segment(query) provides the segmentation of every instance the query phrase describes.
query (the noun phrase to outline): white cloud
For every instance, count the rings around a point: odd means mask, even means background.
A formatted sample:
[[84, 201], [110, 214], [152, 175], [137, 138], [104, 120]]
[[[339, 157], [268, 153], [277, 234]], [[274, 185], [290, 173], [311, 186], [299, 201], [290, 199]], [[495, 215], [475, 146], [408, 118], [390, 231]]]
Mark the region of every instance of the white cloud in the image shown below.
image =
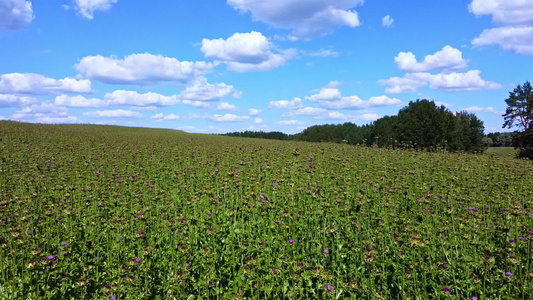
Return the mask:
[[106, 11], [110, 9], [112, 5], [118, 2], [118, 0], [73, 0], [74, 4], [74, 8], [78, 11], [81, 16], [87, 19], [93, 19], [95, 11]]
[[433, 55], [427, 55], [422, 62], [417, 62], [416, 56], [411, 52], [400, 52], [396, 58], [395, 56], [395, 62], [398, 68], [398, 69], [409, 72], [426, 72], [439, 69], [444, 70], [457, 70], [465, 68], [467, 66], [468, 60], [463, 59], [461, 51], [457, 49], [447, 45]]
[[386, 16], [382, 18], [382, 25], [383, 27], [387, 27], [387, 28], [391, 27], [394, 21], [394, 20], [390, 15], [386, 15]]
[[181, 103], [192, 106], [198, 108], [206, 109], [209, 108], [209, 103], [202, 101], [184, 100], [182, 100]]
[[267, 71], [284, 65], [286, 61], [290, 59], [295, 55], [295, 51], [291, 49], [287, 50], [277, 51], [280, 53], [273, 53], [274, 45], [264, 36], [259, 32], [253, 31], [249, 33], [236, 33], [225, 40], [220, 38], [211, 40], [203, 38], [201, 51], [203, 52], [205, 57], [212, 58], [218, 63], [222, 62], [227, 65], [228, 70], [236, 72], [244, 72]]
[[0, 3], [0, 30], [15, 30], [20, 29], [30, 24], [34, 18], [33, 14], [32, 5], [31, 1], [17, 0], [2, 0]]
[[107, 102], [103, 100], [94, 98], [88, 99], [80, 95], [70, 96], [63, 94], [55, 97], [54, 104], [60, 106], [76, 108], [95, 108], [107, 106]]
[[262, 124], [263, 123], [263, 119], [259, 118], [255, 118], [254, 123], [257, 124]]
[[516, 53], [533, 55], [533, 6], [531, 2], [527, 0], [473, 0], [469, 6], [469, 11], [477, 16], [488, 15], [492, 15], [493, 22], [505, 26], [484, 30], [480, 36], [472, 40], [472, 44], [476, 46], [499, 45], [502, 49]]
[[0, 75], [0, 93], [11, 93], [34, 94], [59, 93], [88, 93], [92, 92], [91, 87], [91, 80], [78, 80], [73, 78], [55, 79], [43, 76], [43, 75], [31, 73], [9, 73]]
[[464, 108], [462, 110], [469, 112], [485, 113], [489, 113], [498, 115], [502, 115], [504, 112], [499, 111], [492, 107], [485, 107], [474, 106], [470, 107]]
[[104, 99], [108, 105], [112, 106], [115, 105], [121, 105], [144, 106], [162, 106], [175, 105], [180, 103], [178, 96], [174, 95], [170, 96], [166, 96], [156, 93], [150, 92], [143, 94], [141, 94], [135, 91], [116, 90], [111, 93], [105, 94]]
[[278, 121], [277, 124], [284, 125], [303, 125], [306, 123], [296, 120], [284, 120], [282, 121]]
[[167, 120], [179, 120], [180, 118], [180, 116], [174, 114], [170, 114], [166, 116], [162, 119]]
[[331, 50], [325, 49], [321, 49], [320, 51], [312, 52], [308, 55], [310, 56], [315, 57], [336, 57], [340, 55], [339, 52]]
[[26, 106], [37, 103], [37, 99], [32, 97], [28, 97], [15, 95], [7, 94], [0, 94], [0, 107], [17, 107]]
[[110, 84], [124, 84], [145, 85], [169, 82], [185, 84], [199, 78], [212, 71], [213, 67], [212, 63], [200, 62], [178, 61], [177, 59], [148, 53], [141, 54], [132, 54], [122, 59], [117, 58], [113, 56], [109, 57], [105, 57], [100, 55], [83, 57], [76, 66], [77, 70], [84, 76], [88, 78]]
[[142, 114], [138, 112], [134, 111], [118, 109], [116, 110], [108, 110], [89, 112], [84, 112], [83, 115], [88, 117], [99, 118], [138, 118], [142, 117]]
[[227, 102], [223, 102], [218, 105], [217, 110], [222, 111], [233, 111], [238, 110], [236, 106]]
[[161, 120], [163, 118], [164, 114], [162, 113], [158, 113], [156, 114], [151, 116], [152, 119], [157, 120]]
[[248, 110], [250, 116], [256, 116], [262, 113], [262, 110], [252, 108]]
[[217, 114], [211, 116], [207, 116], [207, 119], [217, 122], [238, 122], [247, 120], [250, 118], [247, 116], [240, 116], [232, 114], [225, 114], [223, 115]]
[[16, 111], [11, 118], [18, 119], [25, 119], [33, 117], [67, 117], [67, 108], [63, 107], [56, 106], [53, 102], [43, 102], [41, 103], [33, 104], [22, 108], [20, 111]]
[[361, 115], [357, 117], [358, 120], [367, 121], [374, 121], [378, 119], [379, 119], [379, 115], [378, 115], [375, 113], [367, 113], [362, 115]]
[[502, 86], [495, 82], [486, 81], [480, 78], [480, 70], [472, 70], [465, 73], [458, 73], [442, 74], [431, 75], [429, 79], [429, 87], [434, 90], [448, 91], [455, 92], [465, 91], [484, 90], [493, 90], [502, 88]]
[[291, 37], [295, 39], [298, 38], [307, 38], [313, 36], [330, 33], [334, 27], [347, 26], [352, 28], [360, 25], [358, 14], [353, 9], [358, 5], [363, 4], [363, 0], [332, 0], [328, 1], [318, 0], [272, 0], [268, 1], [248, 0], [226, 0], [229, 5], [243, 13], [250, 12], [254, 20], [263, 22], [277, 28], [292, 29]]
[[291, 101], [285, 100], [273, 101], [269, 101], [269, 106], [270, 108], [283, 109], [298, 109], [303, 108], [303, 104], [301, 99], [299, 98], [295, 98]]
[[265, 131], [269, 129], [269, 126], [265, 124], [253, 124], [247, 128], [247, 130], [252, 131]]
[[505, 50], [522, 54], [533, 54], [533, 27], [513, 27], [508, 26], [504, 27], [500, 27], [491, 29], [487, 29], [482, 32], [480, 36], [471, 41], [474, 46], [479, 46], [498, 45]]
[[306, 100], [310, 101], [317, 102], [320, 107], [332, 110], [335, 109], [358, 109], [381, 106], [394, 106], [401, 105], [402, 101], [396, 98], [390, 98], [386, 96], [371, 97], [369, 100], [363, 100], [356, 96], [343, 96], [338, 88], [339, 84], [338, 82], [332, 82], [325, 87], [321, 88], [317, 94], [305, 97]]
[[305, 107], [297, 109], [290, 110], [282, 115], [284, 117], [304, 116], [311, 117], [317, 119], [335, 119], [340, 120], [347, 119], [345, 115], [339, 112], [335, 111], [330, 111], [323, 108], [309, 107]]
[[227, 85], [224, 83], [213, 84], [209, 84], [205, 78], [203, 78], [195, 81], [192, 86], [187, 86], [185, 90], [180, 94], [180, 98], [184, 100], [197, 101], [208, 101], [219, 100], [233, 93], [234, 98], [236, 96], [240, 97], [239, 91], [236, 91], [232, 85]]
[[465, 73], [459, 73], [455, 72], [449, 73], [441, 73], [433, 75], [429, 73], [408, 73], [403, 77], [393, 77], [389, 79], [379, 81], [380, 84], [388, 86], [385, 91], [390, 94], [410, 92], [415, 92], [421, 87], [427, 86], [429, 84], [430, 89], [451, 92], [456, 92], [482, 90], [489, 90], [500, 89], [502, 86], [496, 82], [486, 81], [481, 78], [479, 70], [472, 70]]
[[197, 128], [194, 126], [181, 126], [176, 128], [179, 130], [182, 130], [188, 132], [193, 132], [197, 131]]
[[473, 0], [469, 6], [469, 11], [477, 16], [488, 15], [492, 15], [493, 22], [506, 25], [521, 25], [528, 24], [533, 25], [533, 6], [531, 2], [527, 0]]

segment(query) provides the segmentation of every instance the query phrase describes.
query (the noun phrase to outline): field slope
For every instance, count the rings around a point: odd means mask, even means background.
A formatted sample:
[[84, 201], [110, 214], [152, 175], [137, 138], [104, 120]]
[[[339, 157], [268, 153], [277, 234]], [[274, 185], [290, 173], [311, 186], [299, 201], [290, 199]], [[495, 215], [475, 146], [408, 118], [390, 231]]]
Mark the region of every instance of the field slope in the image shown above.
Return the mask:
[[533, 163], [502, 155], [475, 155], [397, 151], [332, 144], [301, 143], [189, 134], [180, 131], [88, 125], [36, 125], [0, 121], [0, 299], [11, 299], [326, 299], [529, 299], [533, 293]]

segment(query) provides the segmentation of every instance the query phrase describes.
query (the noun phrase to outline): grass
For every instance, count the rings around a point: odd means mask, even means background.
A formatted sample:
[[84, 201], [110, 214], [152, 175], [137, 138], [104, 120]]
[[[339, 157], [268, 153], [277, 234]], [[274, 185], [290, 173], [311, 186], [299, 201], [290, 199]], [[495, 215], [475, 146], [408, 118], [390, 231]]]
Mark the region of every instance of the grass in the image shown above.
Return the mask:
[[476, 155], [398, 151], [333, 144], [315, 144], [188, 134], [180, 131], [87, 125], [40, 125], [0, 122], [0, 294], [3, 299], [269, 299], [473, 299], [528, 299], [533, 292], [532, 229], [533, 189], [533, 164], [504, 155]]

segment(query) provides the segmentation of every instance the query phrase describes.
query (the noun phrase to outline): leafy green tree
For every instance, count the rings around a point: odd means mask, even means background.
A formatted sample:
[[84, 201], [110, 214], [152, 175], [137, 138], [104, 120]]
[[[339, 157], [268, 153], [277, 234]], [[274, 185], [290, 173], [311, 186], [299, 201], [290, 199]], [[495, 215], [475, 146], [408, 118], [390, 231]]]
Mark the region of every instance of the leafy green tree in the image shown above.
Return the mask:
[[527, 157], [533, 160], [533, 92], [531, 84], [527, 81], [523, 85], [519, 85], [511, 92], [509, 92], [509, 97], [505, 100], [507, 107], [505, 114], [503, 114], [504, 120], [503, 128], [512, 128], [514, 126], [519, 128], [513, 138], [513, 144], [516, 148], [520, 148], [520, 157]]

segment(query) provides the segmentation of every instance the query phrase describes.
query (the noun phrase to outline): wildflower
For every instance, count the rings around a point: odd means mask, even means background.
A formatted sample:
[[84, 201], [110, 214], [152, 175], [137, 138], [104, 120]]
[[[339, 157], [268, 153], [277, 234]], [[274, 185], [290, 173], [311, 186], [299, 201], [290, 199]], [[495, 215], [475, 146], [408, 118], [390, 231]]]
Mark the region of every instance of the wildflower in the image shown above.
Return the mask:
[[208, 216], [211, 216], [212, 214], [212, 212], [210, 212], [209, 211]]
[[216, 168], [215, 173], [219, 173], [219, 169], [217, 169]]
[[294, 241], [291, 239], [289, 239], [289, 243], [292, 244], [293, 244]]
[[100, 171], [98, 170], [94, 173], [97, 175], [101, 174], [100, 173]]
[[186, 264], [186, 268], [189, 269], [191, 267], [190, 264]]
[[109, 296], [108, 299], [112, 300], [116, 300], [116, 297], [112, 296]]
[[66, 246], [67, 244], [67, 242], [62, 242], [61, 244], [62, 246]]
[[118, 183], [123, 183], [123, 180], [118, 180]]
[[313, 159], [313, 156], [308, 156], [309, 159]]
[[313, 168], [314, 168], [313, 164], [312, 163], [307, 166], [312, 169]]
[[478, 300], [478, 297], [474, 296], [473, 295], [472, 300]]
[[57, 255], [50, 255], [45, 258], [48, 260], [55, 260], [56, 256]]
[[132, 259], [131, 261], [137, 263], [141, 263], [142, 259], [141, 261], [141, 258], [134, 258], [136, 259]]
[[326, 249], [324, 249], [323, 252], [324, 254], [328, 254], [330, 252]]
[[334, 288], [332, 286], [328, 284], [326, 288], [327, 288], [327, 291], [330, 291]]
[[274, 268], [272, 268], [272, 271], [271, 269], [273, 275], [278, 275], [278, 271]]
[[506, 271], [506, 275], [509, 277], [513, 275], [512, 273], [508, 271], [507, 273]]
[[264, 199], [264, 195], [262, 194], [261, 194], [258, 196], [262, 199]]
[[443, 289], [444, 291], [449, 293], [450, 292], [450, 288], [448, 286], [444, 286]]
[[528, 231], [526, 232], [530, 235], [533, 235], [533, 231]]
[[299, 261], [297, 261], [297, 266], [300, 267], [301, 266], [301, 262]]
[[519, 237], [519, 238], [522, 242], [525, 238], [523, 237]]
[[30, 232], [27, 234], [31, 235], [34, 235], [34, 232]]
[[447, 267], [444, 263], [442, 266], [443, 269], [447, 269]]
[[510, 244], [511, 243], [515, 242], [515, 239], [511, 238], [512, 239], [509, 239]]
[[277, 220], [279, 221], [276, 221], [277, 226], [278, 225], [281, 225], [281, 221]]

